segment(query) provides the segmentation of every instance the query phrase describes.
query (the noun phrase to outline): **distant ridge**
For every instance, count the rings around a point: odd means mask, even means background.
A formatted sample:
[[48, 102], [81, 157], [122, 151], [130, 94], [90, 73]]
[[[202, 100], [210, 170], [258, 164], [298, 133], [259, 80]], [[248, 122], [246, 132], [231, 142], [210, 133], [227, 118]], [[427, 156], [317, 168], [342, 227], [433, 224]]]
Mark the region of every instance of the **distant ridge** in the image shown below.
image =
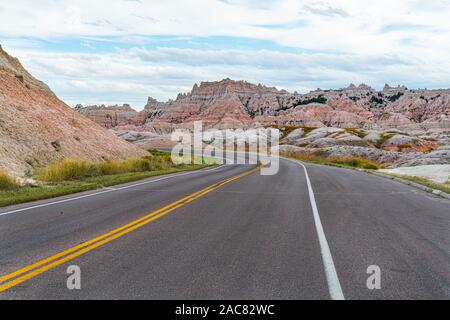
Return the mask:
[[[346, 88], [335, 90], [326, 90], [318, 89], [307, 94], [289, 93], [288, 91], [249, 82], [226, 79], [195, 84], [190, 92], [178, 94], [177, 99], [166, 102], [160, 102], [150, 97], [143, 112], [114, 107], [95, 108], [78, 106], [77, 110], [105, 127], [110, 128], [131, 125], [142, 127], [171, 127], [181, 125], [188, 125], [195, 121], [202, 120], [206, 126], [222, 128], [236, 128], [260, 125], [283, 125], [316, 127], [329, 126], [348, 128], [364, 128], [368, 129], [405, 127], [410, 129], [419, 128], [439, 128], [449, 126], [450, 120], [450, 89], [436, 90], [410, 90], [404, 86], [392, 87], [386, 84], [382, 91], [378, 91], [365, 84], [356, 85], [352, 84]], [[107, 121], [114, 118], [118, 121]]]

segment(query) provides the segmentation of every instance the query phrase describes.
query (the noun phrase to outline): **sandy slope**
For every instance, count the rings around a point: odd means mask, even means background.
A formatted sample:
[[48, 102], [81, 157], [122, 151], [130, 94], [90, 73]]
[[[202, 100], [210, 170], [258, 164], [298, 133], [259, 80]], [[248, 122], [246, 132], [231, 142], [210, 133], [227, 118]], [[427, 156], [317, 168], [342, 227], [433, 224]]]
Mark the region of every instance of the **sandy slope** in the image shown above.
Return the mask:
[[94, 160], [127, 158], [128, 157], [142, 155], [146, 153], [137, 147], [118, 138], [113, 134], [73, 110], [54, 95], [46, 85], [32, 77], [21, 65], [19, 61], [13, 58], [0, 48], [0, 167], [5, 167], [15, 175], [23, 176], [32, 169], [32, 164], [45, 164], [54, 159], [60, 159], [70, 157]]

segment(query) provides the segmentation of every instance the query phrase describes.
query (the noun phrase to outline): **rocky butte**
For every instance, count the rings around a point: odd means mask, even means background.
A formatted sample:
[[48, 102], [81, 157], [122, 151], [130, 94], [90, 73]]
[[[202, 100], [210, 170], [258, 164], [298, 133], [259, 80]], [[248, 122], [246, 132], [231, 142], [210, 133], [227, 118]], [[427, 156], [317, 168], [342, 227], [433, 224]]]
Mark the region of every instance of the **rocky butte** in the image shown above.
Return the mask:
[[282, 130], [282, 151], [301, 153], [320, 153], [326, 156], [350, 156], [361, 157], [392, 165], [413, 165], [450, 163], [450, 158], [448, 145], [450, 133], [450, 90], [411, 90], [403, 86], [392, 87], [387, 84], [380, 92], [365, 84], [357, 85], [352, 84], [346, 88], [335, 90], [317, 90], [304, 94], [292, 93], [272, 87], [225, 79], [220, 81], [195, 84], [190, 92], [179, 94], [175, 100], [162, 102], [149, 98], [144, 110], [139, 112], [133, 110], [128, 106], [77, 107], [76, 110], [105, 127], [111, 129], [122, 138], [146, 148], [158, 147], [171, 145], [168, 133], [179, 127], [191, 127], [194, 121], [202, 121], [205, 128], [248, 128], [266, 126], [274, 126]]
[[176, 99], [165, 102], [159, 102], [150, 97], [143, 111], [137, 112], [131, 109], [128, 105], [107, 107], [103, 106], [85, 107], [79, 106], [75, 109], [107, 128], [116, 128], [130, 125], [151, 129], [152, 126], [156, 128], [171, 127], [188, 124], [201, 119], [207, 127], [224, 128], [238, 128], [262, 125], [297, 126], [316, 127], [329, 126], [342, 128], [380, 129], [393, 128], [410, 130], [415, 129], [431, 129], [448, 128], [450, 124], [450, 90], [410, 90], [403, 86], [393, 87], [386, 85], [382, 91], [378, 91], [364, 84], [357, 86], [352, 84], [347, 88], [335, 90], [317, 90], [304, 94], [291, 93], [271, 87], [253, 84], [243, 81], [224, 80], [216, 82], [203, 82], [199, 85], [195, 84], [191, 92], [178, 95]]

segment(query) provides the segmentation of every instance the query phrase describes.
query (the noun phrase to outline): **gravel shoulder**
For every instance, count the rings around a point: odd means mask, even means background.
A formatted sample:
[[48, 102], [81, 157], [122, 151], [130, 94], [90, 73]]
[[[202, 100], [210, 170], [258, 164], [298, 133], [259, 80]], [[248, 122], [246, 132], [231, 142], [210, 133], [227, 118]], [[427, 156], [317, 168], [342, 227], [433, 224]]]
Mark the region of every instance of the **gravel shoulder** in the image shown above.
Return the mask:
[[388, 173], [392, 174], [399, 175], [413, 176], [422, 178], [438, 183], [447, 183], [450, 179], [450, 163], [445, 165], [427, 165], [412, 167], [401, 167], [393, 169], [384, 169], [379, 171], [381, 172]]

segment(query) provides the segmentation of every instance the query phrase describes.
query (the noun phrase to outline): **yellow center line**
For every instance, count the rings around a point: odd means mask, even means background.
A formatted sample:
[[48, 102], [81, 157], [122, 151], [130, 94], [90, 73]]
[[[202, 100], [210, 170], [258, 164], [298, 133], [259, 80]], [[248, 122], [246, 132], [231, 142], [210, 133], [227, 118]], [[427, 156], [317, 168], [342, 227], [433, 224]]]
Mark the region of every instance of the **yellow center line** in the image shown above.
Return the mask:
[[123, 226], [64, 251], [25, 267], [7, 275], [0, 277], [0, 284], [10, 279], [17, 278], [1, 285], [0, 286], [0, 293], [41, 274], [53, 268], [84, 254], [125, 235], [153, 221], [158, 219], [171, 212], [227, 184], [240, 178], [256, 172], [260, 168], [256, 168], [236, 176], [210, 186], [172, 203], [141, 218], [133, 221]]

